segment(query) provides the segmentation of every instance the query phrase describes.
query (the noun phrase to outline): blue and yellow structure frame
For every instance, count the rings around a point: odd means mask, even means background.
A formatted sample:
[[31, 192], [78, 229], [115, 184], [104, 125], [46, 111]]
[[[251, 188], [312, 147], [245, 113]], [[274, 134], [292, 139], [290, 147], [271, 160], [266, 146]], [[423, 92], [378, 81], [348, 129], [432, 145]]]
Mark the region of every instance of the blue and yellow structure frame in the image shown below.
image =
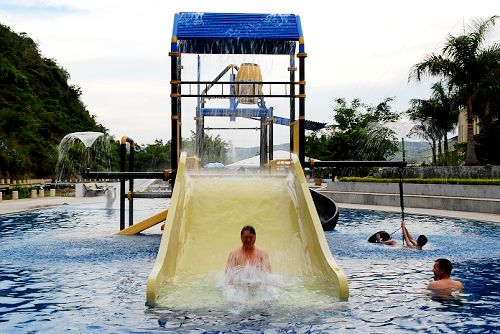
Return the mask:
[[[240, 96], [232, 92], [228, 94], [210, 95], [206, 93], [182, 94], [182, 85], [189, 84], [207, 85], [214, 84], [227, 84], [227, 82], [182, 81], [182, 73], [181, 57], [182, 53], [201, 54], [250, 54], [273, 55], [290, 55], [290, 65], [287, 69], [290, 73], [290, 81], [278, 82], [263, 81], [259, 82], [252, 81], [251, 84], [289, 85], [289, 94], [259, 94], [254, 97], [275, 97], [288, 98], [290, 102], [290, 119], [277, 118], [278, 124], [290, 125], [290, 150], [297, 154], [302, 165], [304, 165], [305, 121], [305, 60], [306, 56], [304, 38], [299, 15], [290, 14], [218, 13], [182, 12], [175, 14], [171, 44], [171, 82], [171, 160], [173, 170], [177, 166], [181, 150], [181, 136], [182, 116], [181, 101], [182, 97], [194, 97], [235, 98]], [[298, 120], [296, 116], [296, 102], [297, 98], [299, 111]], [[299, 82], [296, 81], [296, 71], [299, 71]], [[299, 68], [296, 67], [296, 58], [298, 58]], [[196, 117], [205, 117], [202, 113]], [[298, 94], [295, 93], [298, 84]], [[249, 98], [253, 95], [244, 95]]]

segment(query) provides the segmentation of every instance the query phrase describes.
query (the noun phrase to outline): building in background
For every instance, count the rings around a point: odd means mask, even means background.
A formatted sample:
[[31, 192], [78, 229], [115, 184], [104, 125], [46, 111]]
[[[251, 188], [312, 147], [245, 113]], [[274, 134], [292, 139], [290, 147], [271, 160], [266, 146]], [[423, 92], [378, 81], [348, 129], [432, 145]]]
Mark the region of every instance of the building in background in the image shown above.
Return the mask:
[[[466, 108], [464, 108], [460, 110], [458, 118], [458, 126], [457, 124], [458, 132], [458, 141], [459, 143], [463, 142], [467, 142], [467, 117]], [[480, 128], [480, 123], [479, 118], [475, 116], [474, 118], [473, 125], [473, 135], [475, 135], [479, 134]]]

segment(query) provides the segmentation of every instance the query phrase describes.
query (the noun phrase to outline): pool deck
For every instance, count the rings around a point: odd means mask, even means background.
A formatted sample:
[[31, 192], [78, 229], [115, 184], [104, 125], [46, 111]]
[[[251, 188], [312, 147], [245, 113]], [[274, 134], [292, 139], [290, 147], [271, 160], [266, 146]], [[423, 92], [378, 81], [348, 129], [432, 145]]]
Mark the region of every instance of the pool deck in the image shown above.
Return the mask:
[[[408, 214], [418, 214], [434, 216], [441, 216], [464, 219], [483, 221], [496, 223], [500, 223], [500, 215], [484, 213], [468, 212], [462, 211], [440, 210], [435, 209], [415, 208], [405, 208], [404, 212]], [[401, 207], [367, 205], [357, 204], [340, 203], [336, 203], [339, 208], [352, 209], [358, 209], [378, 211], [397, 212], [401, 212]]]
[[44, 198], [28, 199], [8, 200], [4, 200], [0, 201], [0, 214], [6, 214], [32, 210], [63, 205], [74, 205], [92, 203], [102, 203], [104, 204], [106, 200], [105, 197], [42, 197]]
[[[0, 215], [5, 214], [32, 210], [63, 205], [74, 205], [90, 203], [105, 203], [105, 197], [43, 197], [45, 198], [10, 200], [4, 200], [0, 201]], [[405, 213], [410, 214], [420, 214], [436, 216], [444, 216], [449, 217], [500, 223], [500, 215], [492, 214], [469, 212], [430, 209], [414, 208], [405, 208]], [[401, 212], [400, 207], [355, 204], [337, 203], [338, 208], [394, 212]]]
[[[463, 211], [445, 210], [437, 209], [419, 208], [405, 207], [404, 211], [408, 214], [418, 214], [434, 216], [441, 216], [455, 218], [491, 222], [496, 223], [500, 223], [500, 215], [496, 214]], [[367, 205], [363, 204], [341, 203], [337, 201], [336, 202], [338, 208], [379, 211], [394, 212], [401, 212], [400, 206]], [[313, 184], [309, 184], [309, 187], [319, 191], [326, 190], [328, 184], [324, 183], [319, 186]]]

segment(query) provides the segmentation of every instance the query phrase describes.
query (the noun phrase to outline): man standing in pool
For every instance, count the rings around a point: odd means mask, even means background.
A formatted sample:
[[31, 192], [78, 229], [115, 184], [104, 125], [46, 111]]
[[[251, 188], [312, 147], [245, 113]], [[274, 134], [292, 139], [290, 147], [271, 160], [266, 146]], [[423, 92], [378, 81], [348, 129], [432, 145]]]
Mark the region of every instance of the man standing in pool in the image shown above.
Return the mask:
[[243, 227], [240, 234], [242, 246], [232, 251], [229, 255], [226, 266], [226, 273], [231, 269], [238, 267], [245, 267], [247, 264], [262, 271], [271, 272], [272, 270], [268, 255], [265, 250], [255, 246], [256, 236], [255, 230], [252, 226], [248, 225]]
[[404, 221], [402, 221], [401, 226], [403, 234], [403, 237], [407, 247], [419, 250], [421, 250], [423, 246], [427, 243], [428, 239], [425, 235], [419, 235], [416, 241], [413, 238], [406, 228]]
[[459, 281], [451, 279], [452, 263], [447, 259], [441, 258], [436, 260], [435, 260], [433, 269], [434, 277], [434, 281], [428, 284], [428, 289], [432, 290], [436, 292], [446, 293], [448, 294], [454, 291], [458, 291], [463, 289], [463, 284]]

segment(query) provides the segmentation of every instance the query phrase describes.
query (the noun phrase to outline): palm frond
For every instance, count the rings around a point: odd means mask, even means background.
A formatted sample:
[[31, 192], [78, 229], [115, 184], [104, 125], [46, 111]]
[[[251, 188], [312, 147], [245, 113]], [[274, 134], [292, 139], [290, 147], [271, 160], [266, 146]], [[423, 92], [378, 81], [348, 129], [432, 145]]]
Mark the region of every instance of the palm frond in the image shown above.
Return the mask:
[[409, 81], [414, 77], [417, 81], [421, 81], [423, 77], [428, 76], [444, 75], [447, 73], [449, 65], [447, 60], [440, 55], [432, 53], [425, 56], [422, 62], [416, 64], [411, 68], [409, 76]]
[[471, 33], [469, 34], [474, 42], [476, 49], [480, 48], [480, 47], [484, 42], [487, 34], [495, 24], [495, 22], [498, 17], [499, 16], [495, 15], [483, 20], [479, 19], [474, 19], [469, 27]]

